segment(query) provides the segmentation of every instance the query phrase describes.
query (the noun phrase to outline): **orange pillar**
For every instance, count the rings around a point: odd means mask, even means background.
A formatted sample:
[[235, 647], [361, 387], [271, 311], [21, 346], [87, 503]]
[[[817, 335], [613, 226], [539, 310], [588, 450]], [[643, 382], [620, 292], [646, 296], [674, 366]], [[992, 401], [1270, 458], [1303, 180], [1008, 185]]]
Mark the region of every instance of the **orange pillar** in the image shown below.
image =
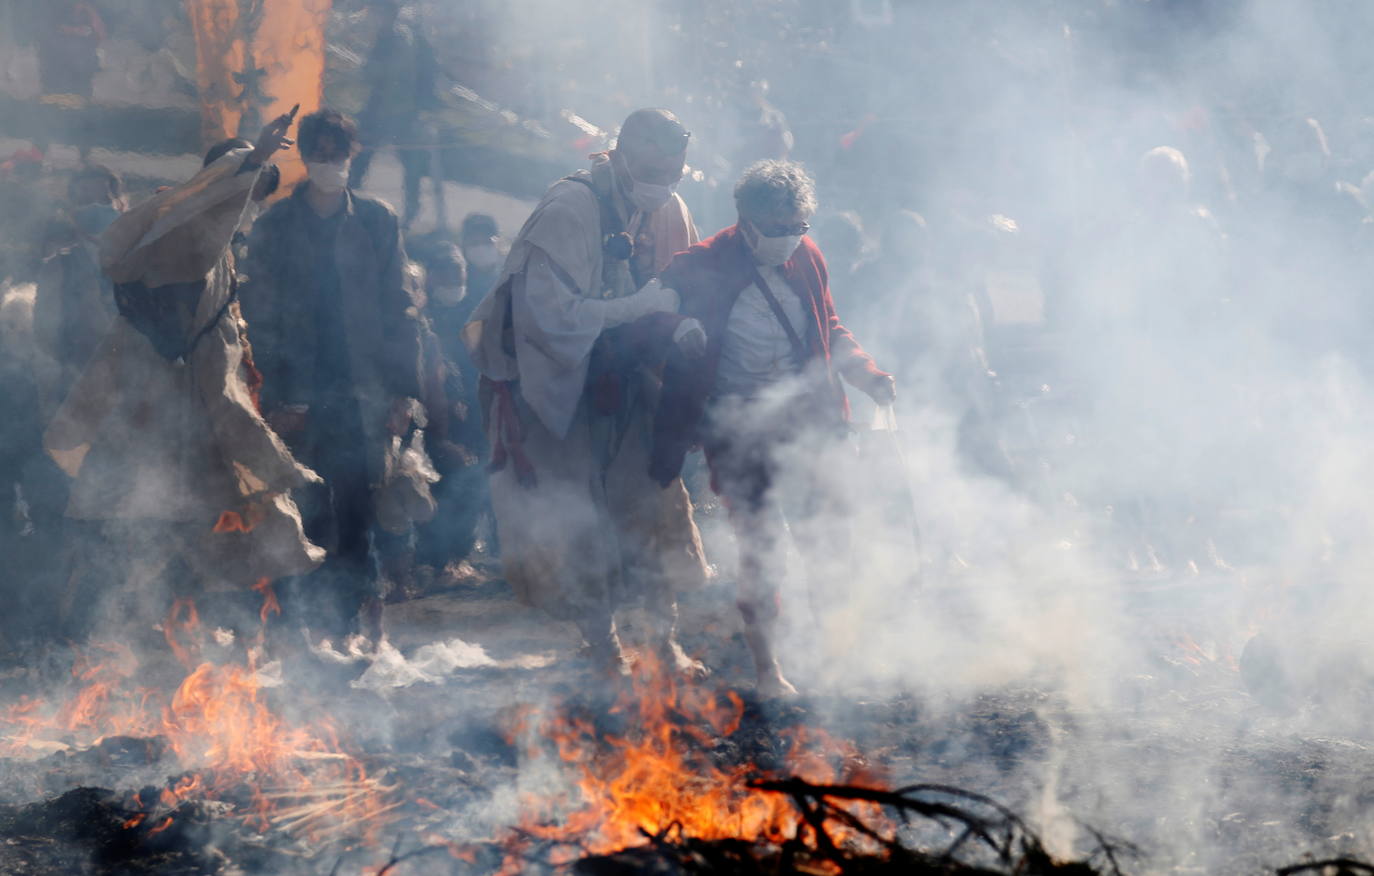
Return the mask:
[[[290, 110], [293, 105], [300, 103], [298, 119], [320, 108], [323, 97], [323, 79], [325, 60], [325, 26], [333, 0], [266, 0], [259, 25], [251, 43], [252, 55], [257, 67], [264, 71], [263, 93], [269, 97], [267, 104], [260, 108], [260, 118], [265, 121]], [[283, 173], [283, 187], [304, 177], [304, 167], [296, 150], [280, 153], [276, 160]], [[254, 136], [257, 131], [244, 134]]]
[[[260, 124], [300, 104], [299, 118], [319, 108], [322, 101], [325, 52], [324, 29], [333, 0], [264, 0], [249, 21], [240, 16], [240, 0], [185, 0], [196, 42], [198, 83], [202, 115], [202, 138], [204, 147], [230, 136], [256, 137]], [[285, 183], [304, 177], [304, 169], [295, 150], [278, 155]]]
[[234, 74], [242, 70], [245, 64], [245, 49], [239, 25], [238, 0], [185, 0], [188, 16], [192, 24], [197, 54], [197, 82], [202, 114], [202, 144], [203, 148], [237, 133], [242, 113], [240, 98], [242, 88], [234, 81]]

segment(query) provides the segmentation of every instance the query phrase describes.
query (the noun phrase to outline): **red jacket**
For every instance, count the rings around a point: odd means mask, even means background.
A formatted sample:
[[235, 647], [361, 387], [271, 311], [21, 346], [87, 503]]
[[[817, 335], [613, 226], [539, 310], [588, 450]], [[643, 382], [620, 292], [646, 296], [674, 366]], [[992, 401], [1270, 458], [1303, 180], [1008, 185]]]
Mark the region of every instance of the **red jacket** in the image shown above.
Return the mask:
[[[709, 396], [715, 385], [727, 320], [741, 292], [755, 282], [752, 256], [737, 226], [733, 226], [677, 255], [660, 276], [663, 285], [677, 290], [681, 297], [681, 316], [699, 319], [707, 335], [707, 346], [703, 358], [689, 360], [674, 351], [667, 360], [661, 397], [655, 420], [650, 475], [665, 485], [678, 475], [687, 451], [697, 439], [697, 430]], [[783, 277], [801, 299], [810, 317], [803, 334], [812, 356], [827, 362], [826, 409], [833, 412], [836, 424], [848, 421], [848, 405], [837, 377], [841, 374], [859, 389], [867, 390], [890, 376], [879, 369], [838, 318], [828, 286], [828, 273], [820, 249], [807, 236], [781, 270]]]

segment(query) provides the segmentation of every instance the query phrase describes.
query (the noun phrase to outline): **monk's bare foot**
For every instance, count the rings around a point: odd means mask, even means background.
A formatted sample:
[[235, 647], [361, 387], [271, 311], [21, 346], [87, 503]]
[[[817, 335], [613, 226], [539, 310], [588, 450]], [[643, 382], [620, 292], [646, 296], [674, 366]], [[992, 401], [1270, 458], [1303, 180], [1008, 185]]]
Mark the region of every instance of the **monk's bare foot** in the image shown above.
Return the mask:
[[760, 671], [756, 687], [756, 692], [761, 699], [792, 699], [799, 696], [797, 689], [783, 676], [778, 666], [775, 664], [769, 668]]
[[666, 666], [672, 671], [681, 676], [690, 680], [701, 680], [707, 678], [710, 674], [710, 669], [701, 661], [693, 658], [687, 654], [675, 638], [671, 638], [659, 646], [660, 656]]

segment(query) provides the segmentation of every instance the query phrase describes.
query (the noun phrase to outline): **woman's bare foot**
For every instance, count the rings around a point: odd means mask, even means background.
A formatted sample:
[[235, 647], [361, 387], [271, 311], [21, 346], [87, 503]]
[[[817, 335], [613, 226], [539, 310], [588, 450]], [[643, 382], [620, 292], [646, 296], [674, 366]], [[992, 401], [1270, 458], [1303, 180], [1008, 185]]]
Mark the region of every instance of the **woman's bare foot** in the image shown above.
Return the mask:
[[760, 671], [756, 687], [756, 692], [761, 699], [791, 699], [799, 696], [797, 689], [783, 676], [775, 662], [771, 667]]
[[772, 646], [772, 630], [763, 624], [747, 624], [744, 635], [753, 656], [758, 680], [756, 689], [760, 697], [767, 699], [796, 697], [798, 693], [796, 689], [782, 674]]

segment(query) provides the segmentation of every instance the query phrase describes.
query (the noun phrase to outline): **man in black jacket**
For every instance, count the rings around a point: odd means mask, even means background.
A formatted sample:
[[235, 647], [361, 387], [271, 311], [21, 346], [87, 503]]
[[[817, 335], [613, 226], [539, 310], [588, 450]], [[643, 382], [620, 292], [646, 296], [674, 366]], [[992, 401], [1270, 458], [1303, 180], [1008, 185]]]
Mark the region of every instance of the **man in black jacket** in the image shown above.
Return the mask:
[[349, 165], [360, 146], [353, 121], [335, 110], [322, 110], [300, 121], [298, 144], [310, 177], [256, 221], [249, 239], [242, 309], [252, 329], [256, 362], [263, 376], [262, 405], [266, 416], [299, 457], [324, 477], [328, 494], [305, 506], [307, 531], [331, 552], [316, 581], [298, 582], [287, 594], [299, 596], [296, 608], [310, 614], [309, 626], [338, 637], [354, 626], [375, 643], [381, 638], [382, 584], [369, 555], [369, 536], [388, 537], [377, 527], [373, 496], [382, 479], [385, 454], [393, 437], [406, 429], [410, 400], [421, 396], [420, 315], [404, 278], [406, 257], [396, 214], [386, 203], [359, 195], [348, 189]]

